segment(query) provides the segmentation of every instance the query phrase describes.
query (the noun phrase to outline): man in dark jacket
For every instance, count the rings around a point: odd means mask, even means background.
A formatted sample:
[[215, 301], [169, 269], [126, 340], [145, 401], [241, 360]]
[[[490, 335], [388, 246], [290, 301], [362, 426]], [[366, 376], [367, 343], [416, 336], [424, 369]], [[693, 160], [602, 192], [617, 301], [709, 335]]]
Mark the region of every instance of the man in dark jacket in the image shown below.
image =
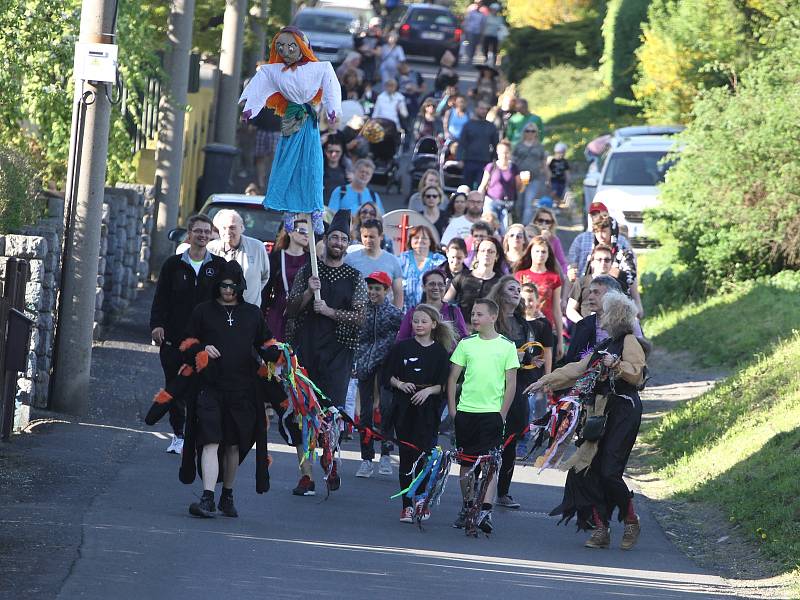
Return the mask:
[[[150, 324], [152, 339], [160, 348], [159, 353], [166, 386], [177, 376], [182, 363], [179, 346], [184, 337], [189, 318], [197, 304], [212, 299], [218, 277], [225, 260], [208, 252], [206, 246], [211, 238], [213, 227], [211, 220], [204, 214], [189, 217], [187, 225], [189, 248], [184, 253], [169, 257], [161, 268], [151, 309]], [[179, 398], [170, 404], [169, 420], [175, 434], [166, 452], [180, 454], [182, 449], [185, 418], [185, 406]]]
[[473, 118], [464, 125], [459, 140], [457, 155], [457, 159], [463, 163], [463, 183], [472, 189], [476, 189], [481, 180], [485, 166], [494, 159], [495, 148], [498, 142], [498, 132], [496, 127], [493, 123], [485, 120], [490, 106], [485, 102], [479, 102], [473, 114]]

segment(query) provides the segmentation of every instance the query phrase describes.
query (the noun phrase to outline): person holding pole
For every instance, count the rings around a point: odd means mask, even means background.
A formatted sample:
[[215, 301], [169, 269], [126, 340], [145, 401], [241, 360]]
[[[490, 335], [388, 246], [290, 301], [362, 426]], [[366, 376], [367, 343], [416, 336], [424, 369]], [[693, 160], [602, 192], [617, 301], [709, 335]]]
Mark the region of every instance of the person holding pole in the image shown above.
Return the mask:
[[[296, 276], [287, 302], [287, 337], [309, 377], [324, 394], [330, 404], [339, 407], [344, 406], [353, 366], [354, 355], [358, 345], [360, 329], [365, 318], [368, 299], [366, 281], [356, 268], [344, 263], [344, 255], [349, 244], [350, 210], [340, 210], [335, 215], [324, 238], [325, 252], [318, 267], [318, 275], [313, 274], [309, 263], [303, 266]], [[297, 449], [300, 462], [301, 478], [293, 493], [300, 496], [314, 495], [315, 489], [310, 461], [303, 459], [303, 449], [301, 444]], [[335, 468], [327, 480], [330, 490], [338, 489], [339, 477]]]

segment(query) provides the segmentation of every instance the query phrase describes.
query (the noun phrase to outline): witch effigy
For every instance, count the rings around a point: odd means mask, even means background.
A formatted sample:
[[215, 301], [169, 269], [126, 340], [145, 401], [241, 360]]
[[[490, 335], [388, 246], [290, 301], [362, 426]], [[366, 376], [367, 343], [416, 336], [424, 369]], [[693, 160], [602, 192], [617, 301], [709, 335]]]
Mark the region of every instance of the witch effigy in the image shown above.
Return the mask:
[[578, 530], [591, 530], [592, 534], [585, 544], [588, 548], [608, 548], [611, 540], [610, 521], [615, 509], [624, 525], [621, 547], [627, 551], [637, 543], [640, 530], [639, 519], [634, 509], [633, 496], [622, 477], [641, 423], [642, 407], [639, 392], [646, 378], [646, 353], [650, 348], [650, 343], [633, 335], [637, 307], [631, 300], [619, 292], [607, 292], [603, 300], [603, 311], [600, 325], [610, 336], [579, 361], [568, 364], [545, 375], [526, 389], [527, 394], [545, 388], [570, 391], [553, 405], [553, 434], [543, 467], [556, 466], [562, 459], [560, 448], [567, 444], [572, 434], [577, 435], [577, 451], [563, 463], [568, 470], [562, 503], [549, 514], [562, 517], [560, 522], [568, 522], [576, 516]]
[[238, 102], [244, 102], [243, 119], [254, 118], [265, 107], [272, 110], [281, 117], [281, 136], [277, 146], [264, 203], [265, 207], [285, 212], [285, 229], [291, 232], [296, 214], [310, 214], [314, 231], [317, 235], [323, 233], [323, 179], [324, 167], [316, 107], [323, 103], [329, 123], [334, 123], [341, 114], [341, 88], [331, 63], [318, 61], [305, 34], [296, 27], [290, 26], [280, 30], [271, 40], [268, 64], [261, 66], [244, 90]]

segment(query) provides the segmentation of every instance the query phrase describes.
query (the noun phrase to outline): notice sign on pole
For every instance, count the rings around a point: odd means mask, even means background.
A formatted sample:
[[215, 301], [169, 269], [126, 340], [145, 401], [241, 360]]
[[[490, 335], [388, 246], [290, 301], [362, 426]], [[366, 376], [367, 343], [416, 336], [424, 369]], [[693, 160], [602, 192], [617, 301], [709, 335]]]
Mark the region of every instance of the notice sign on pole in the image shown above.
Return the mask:
[[104, 44], [77, 42], [75, 51], [74, 74], [76, 81], [85, 81], [114, 83], [116, 78], [118, 59], [118, 46], [113, 44]]

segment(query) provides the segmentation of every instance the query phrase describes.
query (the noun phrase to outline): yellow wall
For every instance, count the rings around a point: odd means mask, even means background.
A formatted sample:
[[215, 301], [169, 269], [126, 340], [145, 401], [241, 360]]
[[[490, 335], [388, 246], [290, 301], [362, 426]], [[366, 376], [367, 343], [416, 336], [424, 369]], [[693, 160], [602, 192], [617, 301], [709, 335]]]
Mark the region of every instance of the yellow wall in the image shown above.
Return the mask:
[[[185, 116], [184, 146], [178, 225], [183, 224], [188, 216], [194, 213], [198, 179], [202, 174], [204, 161], [202, 149], [206, 145], [211, 111], [214, 99], [214, 94], [211, 88], [202, 88], [196, 93], [189, 94], [187, 99], [188, 109]], [[138, 152], [137, 182], [150, 185], [154, 184], [156, 169], [156, 138], [147, 141], [146, 147]]]

